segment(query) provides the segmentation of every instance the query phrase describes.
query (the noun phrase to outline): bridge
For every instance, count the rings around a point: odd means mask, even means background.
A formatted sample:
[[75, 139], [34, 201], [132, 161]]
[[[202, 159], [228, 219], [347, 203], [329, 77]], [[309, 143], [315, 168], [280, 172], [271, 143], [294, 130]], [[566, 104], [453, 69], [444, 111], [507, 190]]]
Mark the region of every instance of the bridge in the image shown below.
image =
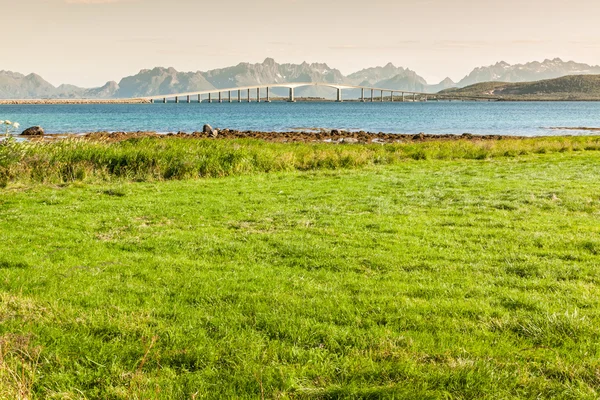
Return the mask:
[[[207, 95], [209, 104], [215, 101], [222, 103], [225, 101], [231, 103], [235, 101], [242, 103], [242, 92], [247, 92], [245, 99], [246, 102], [253, 102], [253, 93], [255, 92], [254, 102], [271, 102], [271, 89], [278, 88], [288, 89], [289, 93], [288, 102], [296, 102], [295, 89], [302, 87], [325, 87], [337, 90], [337, 102], [343, 102], [343, 90], [361, 90], [361, 94], [360, 101], [365, 103], [368, 99], [371, 102], [375, 101], [375, 94], [379, 95], [377, 99], [382, 102], [384, 101], [384, 95], [389, 93], [389, 101], [393, 102], [396, 101], [394, 94], [398, 95], [397, 101], [411, 101], [426, 101], [431, 98], [441, 99], [468, 99], [489, 100], [489, 98], [481, 97], [465, 97], [449, 94], [436, 94], [371, 87], [329, 83], [303, 82], [295, 83], [280, 83], [264, 85], [255, 85], [251, 86], [208, 90], [192, 92], [142, 97], [135, 99], [154, 103], [157, 100], [167, 104], [167, 99], [174, 99], [175, 103], [179, 103], [182, 99], [188, 103], [197, 97], [197, 102], [201, 103], [203, 100], [203, 96]], [[232, 98], [232, 93], [237, 94], [237, 98]], [[366, 92], [371, 95], [367, 98], [365, 96]], [[226, 99], [224, 94], [227, 94]]]

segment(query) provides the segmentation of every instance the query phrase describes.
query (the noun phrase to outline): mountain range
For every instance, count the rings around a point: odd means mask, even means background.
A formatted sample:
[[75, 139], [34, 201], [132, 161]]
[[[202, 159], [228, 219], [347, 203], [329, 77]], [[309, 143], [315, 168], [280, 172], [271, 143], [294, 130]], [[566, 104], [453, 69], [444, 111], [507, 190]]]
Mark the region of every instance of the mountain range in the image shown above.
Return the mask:
[[544, 80], [529, 82], [516, 82], [512, 83], [500, 82], [487, 82], [474, 84], [463, 88], [456, 88], [444, 90], [442, 93], [448, 94], [450, 93], [463, 96], [481, 97], [500, 100], [524, 101], [528, 100], [545, 101], [598, 101], [600, 98], [600, 75], [569, 75], [562, 77]]
[[[24, 75], [8, 71], [0, 71], [0, 99], [61, 98], [126, 98], [227, 88], [260, 84], [292, 82], [319, 82], [378, 87], [388, 89], [436, 93], [442, 90], [453, 88], [460, 88], [484, 82], [525, 82], [556, 78], [569, 75], [583, 75], [600, 74], [600, 66], [593, 66], [572, 61], [564, 61], [558, 58], [523, 64], [511, 65], [505, 62], [499, 62], [493, 65], [477, 68], [457, 83], [448, 78], [437, 84], [430, 84], [414, 71], [391, 64], [365, 69], [345, 76], [338, 70], [323, 63], [281, 64], [268, 57], [264, 62], [255, 64], [241, 63], [235, 66], [203, 72], [181, 72], [171, 68], [158, 67], [142, 70], [138, 73], [121, 79], [119, 83], [112, 81], [101, 87], [88, 89], [66, 84], [55, 87], [37, 74]], [[331, 98], [336, 94], [330, 89], [317, 87], [308, 87], [297, 89], [297, 97], [320, 97]], [[353, 97], [358, 96], [358, 91], [350, 91], [344, 96]], [[285, 95], [285, 90], [274, 90], [274, 94]]]

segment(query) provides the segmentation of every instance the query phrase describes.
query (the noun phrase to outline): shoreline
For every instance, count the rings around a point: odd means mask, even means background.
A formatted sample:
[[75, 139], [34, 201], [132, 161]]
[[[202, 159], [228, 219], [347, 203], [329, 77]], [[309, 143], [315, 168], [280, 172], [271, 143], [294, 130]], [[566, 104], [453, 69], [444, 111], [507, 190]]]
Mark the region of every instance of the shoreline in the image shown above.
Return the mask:
[[[188, 132], [184, 131], [173, 132], [151, 131], [106, 131], [46, 133], [42, 135], [10, 135], [20, 141], [43, 141], [47, 142], [68, 139], [78, 139], [96, 141], [118, 142], [131, 139], [153, 138], [160, 139], [172, 138], [187, 139], [202, 139], [225, 140], [248, 139], [260, 140], [268, 142], [291, 143], [380, 144], [432, 142], [441, 142], [465, 140], [473, 142], [484, 142], [506, 140], [519, 140], [553, 138], [600, 137], [600, 128], [592, 127], [546, 127], [550, 131], [562, 131], [561, 134], [532, 136], [523, 135], [460, 133], [445, 133], [435, 134], [422, 132], [418, 133], [403, 133], [373, 132], [336, 129], [316, 128], [301, 128], [284, 131], [267, 131], [239, 130], [226, 128], [214, 130], [219, 133], [215, 136], [209, 132], [197, 131]], [[569, 131], [578, 131], [584, 134], [569, 134]]]
[[521, 140], [533, 138], [526, 136], [498, 135], [479, 135], [467, 133], [457, 134], [427, 134], [423, 133], [415, 134], [378, 133], [361, 131], [355, 132], [336, 130], [294, 131], [278, 132], [250, 131], [242, 131], [230, 129], [219, 130], [216, 137], [210, 133], [198, 131], [192, 132], [181, 132], [159, 133], [152, 131], [122, 132], [101, 132], [50, 134], [40, 136], [26, 136], [20, 135], [16, 137], [34, 141], [51, 141], [72, 138], [95, 141], [118, 142], [131, 139], [151, 138], [162, 139], [176, 138], [181, 139], [204, 139], [221, 140], [252, 139], [270, 142], [289, 143], [322, 143], [345, 144], [382, 144], [432, 142], [441, 142], [465, 140], [476, 142], [507, 140]]
[[143, 99], [25, 99], [21, 100], [0, 100], [0, 105], [71, 105], [106, 104], [151, 104], [151, 102]]

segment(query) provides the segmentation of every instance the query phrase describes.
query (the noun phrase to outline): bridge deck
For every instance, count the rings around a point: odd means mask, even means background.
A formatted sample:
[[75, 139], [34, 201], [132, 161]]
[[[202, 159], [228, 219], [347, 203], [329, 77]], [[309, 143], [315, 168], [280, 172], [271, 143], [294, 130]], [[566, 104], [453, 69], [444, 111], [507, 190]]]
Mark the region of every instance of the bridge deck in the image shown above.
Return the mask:
[[155, 100], [168, 98], [194, 96], [218, 93], [242, 91], [261, 89], [283, 88], [290, 89], [295, 89], [299, 87], [306, 87], [310, 86], [315, 87], [325, 87], [343, 90], [356, 89], [368, 91], [372, 90], [376, 92], [402, 93], [410, 95], [429, 96], [438, 95], [433, 93], [415, 92], [411, 91], [391, 89], [372, 87], [350, 85], [330, 83], [312, 82], [292, 82], [290, 83], [279, 83], [228, 88], [217, 88], [208, 90], [151, 96], [139, 97], [135, 99], [150, 100]]

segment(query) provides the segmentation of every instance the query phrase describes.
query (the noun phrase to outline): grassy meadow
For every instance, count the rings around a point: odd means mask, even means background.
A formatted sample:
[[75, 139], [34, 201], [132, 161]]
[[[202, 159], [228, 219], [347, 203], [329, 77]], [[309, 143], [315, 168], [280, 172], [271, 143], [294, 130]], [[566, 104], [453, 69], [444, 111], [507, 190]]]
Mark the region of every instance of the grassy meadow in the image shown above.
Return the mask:
[[521, 140], [428, 142], [382, 145], [288, 144], [238, 140], [143, 139], [112, 143], [71, 140], [49, 143], [12, 143], [0, 145], [0, 399], [188, 399], [215, 398], [268, 399], [598, 399], [600, 390], [600, 137], [565, 137]]

